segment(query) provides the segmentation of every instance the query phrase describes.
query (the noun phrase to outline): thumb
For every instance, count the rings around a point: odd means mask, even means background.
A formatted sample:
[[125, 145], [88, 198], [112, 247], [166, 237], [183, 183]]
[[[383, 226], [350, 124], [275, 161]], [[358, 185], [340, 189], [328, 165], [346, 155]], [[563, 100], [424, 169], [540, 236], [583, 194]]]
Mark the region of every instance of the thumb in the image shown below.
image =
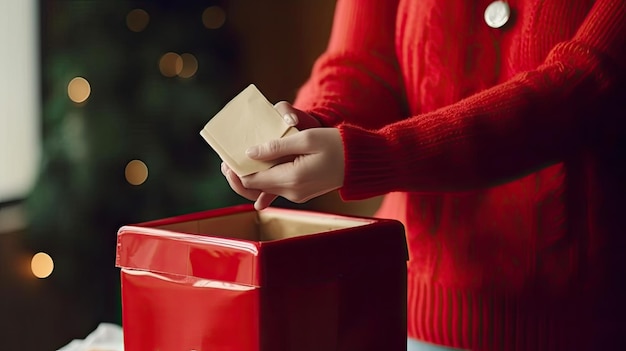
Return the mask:
[[303, 131], [298, 133], [284, 137], [279, 139], [275, 139], [265, 143], [251, 147], [246, 150], [246, 155], [250, 158], [258, 160], [274, 160], [291, 156], [311, 153], [312, 150], [310, 146], [311, 142], [307, 142], [306, 133], [309, 131]]

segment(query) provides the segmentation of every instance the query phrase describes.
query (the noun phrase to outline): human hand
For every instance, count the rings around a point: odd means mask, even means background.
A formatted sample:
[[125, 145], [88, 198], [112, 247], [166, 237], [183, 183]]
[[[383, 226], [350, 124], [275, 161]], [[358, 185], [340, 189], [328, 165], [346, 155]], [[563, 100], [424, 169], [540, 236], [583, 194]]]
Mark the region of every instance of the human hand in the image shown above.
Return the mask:
[[274, 107], [283, 117], [285, 123], [291, 126], [297, 127], [299, 130], [303, 130], [311, 128], [320, 127], [321, 125], [319, 121], [316, 118], [305, 112], [295, 108], [289, 103], [285, 101], [282, 101], [275, 104]]
[[267, 208], [277, 197], [281, 196], [293, 202], [301, 203], [339, 188], [343, 185], [344, 171], [344, 162], [343, 143], [338, 128], [312, 128], [292, 135], [253, 147], [247, 150], [247, 155], [253, 159], [262, 160], [274, 160], [289, 157], [290, 160], [263, 171], [239, 178], [225, 163], [222, 163], [222, 171], [232, 189], [240, 195], [255, 202], [255, 209], [260, 210]]

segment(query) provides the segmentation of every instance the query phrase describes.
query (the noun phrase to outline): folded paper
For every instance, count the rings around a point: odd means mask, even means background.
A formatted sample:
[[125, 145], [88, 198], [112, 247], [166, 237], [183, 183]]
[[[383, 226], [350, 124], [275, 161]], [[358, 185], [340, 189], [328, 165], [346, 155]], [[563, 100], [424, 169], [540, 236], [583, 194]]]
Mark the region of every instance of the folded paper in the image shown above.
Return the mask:
[[124, 351], [123, 334], [122, 327], [115, 324], [103, 322], [99, 324], [97, 328], [86, 337], [85, 339], [81, 340], [76, 339], [56, 351]]
[[288, 126], [283, 120], [280, 114], [255, 86], [251, 84], [233, 99], [207, 123], [200, 133], [201, 135], [227, 165], [239, 176], [243, 176], [265, 170], [273, 166], [278, 162], [253, 160], [246, 156], [245, 152], [247, 148], [289, 135], [297, 132], [296, 128]]

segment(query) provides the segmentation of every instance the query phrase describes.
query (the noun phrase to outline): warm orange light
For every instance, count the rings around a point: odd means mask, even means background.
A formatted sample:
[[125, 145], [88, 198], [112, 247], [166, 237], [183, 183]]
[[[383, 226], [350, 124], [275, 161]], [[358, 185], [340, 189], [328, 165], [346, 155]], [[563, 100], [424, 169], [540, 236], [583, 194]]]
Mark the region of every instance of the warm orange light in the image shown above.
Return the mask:
[[130, 11], [127, 15], [126, 20], [127, 25], [130, 30], [134, 32], [140, 32], [144, 30], [147, 26], [149, 22], [150, 18], [149, 14], [145, 10], [141, 9], [135, 9]]
[[189, 78], [193, 76], [197, 71], [198, 67], [198, 62], [194, 55], [187, 53], [181, 55], [182, 61], [183, 62], [182, 69], [179, 73], [178, 76], [182, 78]]
[[183, 60], [180, 55], [172, 52], [168, 52], [162, 56], [159, 62], [159, 67], [160, 71], [164, 76], [169, 77], [173, 77], [177, 75], [182, 71], [183, 67]]
[[31, 262], [31, 270], [34, 276], [38, 278], [46, 278], [52, 274], [54, 268], [54, 264], [52, 258], [47, 254], [43, 252], [39, 252], [32, 257]]
[[217, 6], [210, 6], [203, 11], [202, 17], [202, 21], [205, 27], [209, 29], [217, 29], [223, 26], [226, 20], [226, 15], [224, 11], [221, 7]]
[[90, 84], [85, 78], [81, 77], [75, 77], [69, 82], [68, 87], [68, 95], [71, 100], [76, 103], [81, 103], [85, 101], [89, 98], [91, 91]]
[[148, 169], [145, 163], [139, 160], [132, 160], [126, 165], [125, 172], [125, 177], [128, 183], [132, 185], [139, 185], [143, 184], [146, 180], [148, 176]]

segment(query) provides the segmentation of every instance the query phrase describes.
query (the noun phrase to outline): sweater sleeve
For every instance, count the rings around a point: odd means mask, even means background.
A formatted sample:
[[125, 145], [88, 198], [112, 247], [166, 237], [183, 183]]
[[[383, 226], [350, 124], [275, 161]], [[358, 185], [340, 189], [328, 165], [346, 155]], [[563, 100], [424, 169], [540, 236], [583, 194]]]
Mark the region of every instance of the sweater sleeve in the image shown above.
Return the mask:
[[338, 126], [342, 121], [370, 129], [375, 129], [399, 120], [407, 115], [403, 110], [404, 102], [401, 76], [395, 50], [395, 25], [398, 0], [338, 0], [336, 6], [332, 31], [328, 46], [324, 54], [316, 61], [310, 78], [300, 90], [294, 106], [310, 113], [320, 120], [324, 126]]
[[611, 128], [612, 124], [622, 125], [623, 113], [609, 111], [605, 104], [610, 95], [623, 87], [626, 68], [626, 2], [622, 0], [598, 0], [572, 39], [555, 46], [541, 65], [533, 70], [519, 74], [510, 80], [443, 108], [382, 126], [376, 130], [368, 129], [348, 119], [338, 124], [344, 143], [346, 165], [344, 183], [340, 193], [344, 199], [359, 199], [394, 191], [452, 191], [473, 189], [495, 185], [531, 172], [563, 159], [575, 149], [579, 149], [590, 136]]

